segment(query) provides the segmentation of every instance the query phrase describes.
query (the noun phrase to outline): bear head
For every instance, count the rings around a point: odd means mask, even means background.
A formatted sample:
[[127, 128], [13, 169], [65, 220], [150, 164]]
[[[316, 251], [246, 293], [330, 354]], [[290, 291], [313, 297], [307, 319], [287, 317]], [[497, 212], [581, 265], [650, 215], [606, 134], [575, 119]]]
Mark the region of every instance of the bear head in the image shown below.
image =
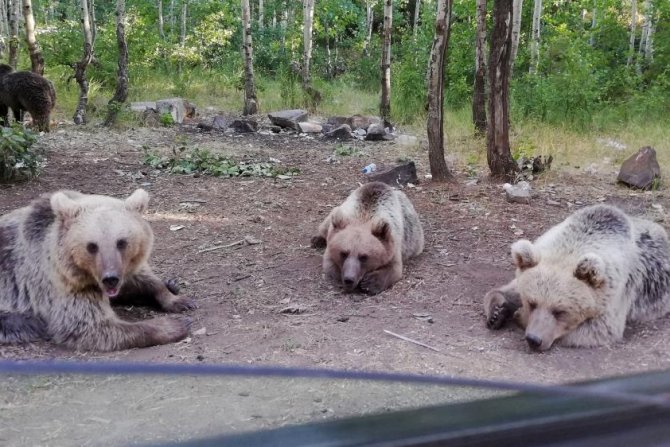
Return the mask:
[[331, 225], [329, 230], [325, 256], [329, 257], [340, 273], [345, 291], [350, 292], [356, 289], [366, 273], [376, 270], [390, 263], [394, 256], [393, 247], [394, 242], [389, 224], [383, 220], [377, 219], [362, 222], [356, 221], [351, 222], [339, 212], [335, 212], [331, 219]]
[[604, 310], [601, 304], [603, 291], [607, 284], [605, 263], [598, 255], [591, 253], [583, 254], [577, 261], [566, 259], [564, 263], [542, 262], [540, 255], [531, 242], [526, 240], [521, 240], [512, 245], [512, 253], [513, 261], [517, 268], [516, 282], [521, 302], [518, 316], [525, 329], [525, 338], [531, 348], [542, 351], [549, 349], [555, 341], [560, 339], [587, 321], [602, 315]]
[[149, 197], [145, 190], [138, 189], [124, 200], [103, 196], [74, 194], [62, 191], [52, 195], [50, 201], [57, 225], [57, 268], [66, 284], [77, 291], [92, 287], [99, 288], [105, 296], [112, 298], [118, 294], [126, 279], [147, 261], [153, 242], [153, 234], [149, 224], [140, 216], [147, 210]]

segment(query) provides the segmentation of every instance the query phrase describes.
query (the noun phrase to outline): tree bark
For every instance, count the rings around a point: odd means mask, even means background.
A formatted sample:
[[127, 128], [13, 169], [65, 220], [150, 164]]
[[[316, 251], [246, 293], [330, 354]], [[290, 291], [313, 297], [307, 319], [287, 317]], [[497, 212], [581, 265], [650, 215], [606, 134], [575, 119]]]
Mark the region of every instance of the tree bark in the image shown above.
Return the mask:
[[97, 36], [97, 24], [95, 12], [95, 0], [89, 0], [89, 12], [91, 27], [92, 41], [92, 45], [95, 46], [95, 44]]
[[391, 44], [392, 22], [392, 15], [393, 5], [392, 0], [384, 0], [383, 41], [381, 63], [381, 89], [380, 116], [384, 119], [390, 119], [391, 105], [390, 99], [391, 91]]
[[438, 0], [438, 9], [436, 18], [435, 31], [430, 57], [428, 93], [428, 107], [427, 130], [429, 149], [429, 163], [433, 181], [439, 181], [452, 180], [453, 176], [446, 163], [444, 156], [444, 72], [445, 60], [449, 41], [451, 24], [451, 16], [453, 0]]
[[591, 34], [589, 39], [589, 43], [591, 47], [595, 46], [595, 32], [597, 24], [597, 0], [593, 0], [592, 20], [591, 25]]
[[520, 33], [522, 14], [523, 0], [513, 0], [513, 10], [512, 15], [513, 19], [512, 30], [512, 43], [511, 50], [510, 61], [512, 68], [513, 68], [517, 55], [520, 37]]
[[264, 2], [263, 0], [259, 0], [258, 3], [258, 27], [261, 31], [264, 27]]
[[175, 0], [170, 0], [169, 20], [170, 26], [170, 34], [171, 40], [174, 35], [175, 25], [176, 21], [175, 14]]
[[535, 73], [537, 70], [539, 62], [539, 50], [541, 39], [541, 28], [542, 4], [542, 0], [534, 0], [534, 7], [532, 27], [531, 54], [531, 58], [529, 70], [530, 73]]
[[635, 51], [635, 37], [636, 33], [637, 13], [637, 0], [631, 0], [631, 19], [630, 26], [629, 49], [627, 61], [627, 66], [630, 66], [632, 63]]
[[487, 159], [492, 177], [507, 180], [513, 180], [518, 168], [511, 155], [509, 139], [509, 88], [512, 26], [512, 0], [494, 0], [493, 15], [494, 23], [491, 38], [491, 47], [489, 63], [489, 83], [490, 87], [489, 100], [489, 116], [487, 134]]
[[8, 21], [8, 9], [7, 11], [8, 4], [8, 0], [0, 0], [0, 59], [3, 58], [5, 53], [8, 37], [10, 35]]
[[654, 34], [656, 27], [655, 12], [650, 14], [649, 19], [649, 28], [647, 36], [645, 43], [644, 54], [645, 60], [649, 63], [653, 62], [653, 40]]
[[75, 66], [75, 78], [80, 88], [79, 100], [73, 118], [74, 124], [85, 124], [87, 119], [86, 114], [86, 110], [88, 99], [89, 84], [86, 75], [86, 70], [93, 58], [93, 41], [87, 0], [80, 0], [82, 31], [84, 39], [84, 50], [82, 58]]
[[312, 38], [313, 24], [314, 0], [304, 0], [303, 5], [303, 40], [304, 48], [303, 55], [302, 78], [302, 84], [304, 89], [311, 85], [310, 66], [312, 51]]
[[21, 4], [21, 0], [10, 0], [10, 13], [9, 24], [10, 28], [9, 51], [9, 65], [16, 69], [18, 61], [19, 27], [19, 17]]
[[158, 22], [158, 26], [159, 34], [162, 40], [165, 40], [164, 24], [163, 9], [163, 0], [157, 0], [157, 8]]
[[258, 112], [257, 101], [254, 79], [253, 62], [253, 54], [250, 11], [249, 0], [241, 0], [243, 32], [243, 47], [245, 71], [245, 83], [244, 102], [243, 115], [253, 115]]
[[475, 75], [474, 77], [472, 115], [476, 133], [482, 135], [486, 133], [487, 122], [486, 111], [486, 72], [485, 55], [486, 29], [486, 21], [487, 9], [486, 0], [477, 0], [476, 9], [476, 18], [477, 24], [476, 41]]
[[180, 46], [183, 47], [185, 46], [186, 32], [186, 27], [187, 5], [187, 0], [183, 0], [182, 6], [181, 17], [180, 43]]
[[32, 4], [31, 0], [22, 0], [23, 4], [23, 12], [25, 23], [26, 40], [31, 60], [31, 71], [43, 76], [44, 70], [44, 60], [42, 54], [35, 36], [35, 21], [33, 13]]
[[368, 57], [369, 53], [369, 47], [371, 39], [372, 34], [373, 22], [373, 12], [371, 0], [366, 0], [366, 35], [364, 40], [363, 49], [364, 56]]
[[118, 64], [116, 86], [115, 94], [108, 104], [108, 114], [104, 124], [108, 126], [112, 125], [116, 120], [119, 111], [122, 104], [127, 100], [129, 79], [128, 74], [128, 49], [125, 34], [125, 0], [116, 0], [116, 32], [118, 52]]

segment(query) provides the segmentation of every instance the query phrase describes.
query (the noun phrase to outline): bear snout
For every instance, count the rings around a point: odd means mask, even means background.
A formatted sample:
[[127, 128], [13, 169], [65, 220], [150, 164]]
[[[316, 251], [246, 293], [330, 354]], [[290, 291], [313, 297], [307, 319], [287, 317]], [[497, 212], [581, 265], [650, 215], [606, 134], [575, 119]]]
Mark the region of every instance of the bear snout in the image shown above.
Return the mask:
[[111, 288], [116, 288], [116, 287], [120, 281], [118, 276], [114, 273], [107, 273], [102, 277], [102, 282], [106, 287]]
[[344, 263], [342, 270], [342, 282], [345, 290], [349, 292], [356, 288], [362, 276], [360, 263], [354, 258], [350, 256]]
[[534, 334], [527, 333], [525, 337], [526, 340], [528, 344], [531, 348], [535, 350], [539, 350], [542, 345], [543, 341], [542, 338]]

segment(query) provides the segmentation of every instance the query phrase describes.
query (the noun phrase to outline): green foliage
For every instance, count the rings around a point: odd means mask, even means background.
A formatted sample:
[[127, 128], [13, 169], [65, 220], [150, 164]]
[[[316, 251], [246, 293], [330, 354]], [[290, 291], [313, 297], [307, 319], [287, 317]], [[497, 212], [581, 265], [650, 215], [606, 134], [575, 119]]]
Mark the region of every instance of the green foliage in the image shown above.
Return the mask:
[[171, 113], [162, 113], [159, 118], [161, 124], [164, 126], [168, 127], [174, 125], [175, 122], [173, 117]]
[[31, 147], [37, 140], [37, 134], [20, 126], [17, 125], [13, 127], [2, 127], [0, 131], [0, 181], [5, 182], [30, 179], [37, 176], [40, 170], [42, 159]]
[[214, 154], [207, 150], [196, 148], [189, 151], [185, 146], [172, 149], [172, 156], [163, 156], [156, 152], [150, 152], [145, 148], [144, 164], [158, 170], [164, 170], [173, 174], [199, 174], [220, 177], [241, 177], [255, 176], [264, 177], [293, 176], [299, 174], [299, 169], [292, 167], [283, 167], [271, 162], [258, 162], [236, 161], [219, 154]]
[[358, 156], [360, 155], [360, 151], [356, 148], [352, 146], [347, 146], [342, 144], [338, 144], [334, 152], [335, 155], [340, 156]]

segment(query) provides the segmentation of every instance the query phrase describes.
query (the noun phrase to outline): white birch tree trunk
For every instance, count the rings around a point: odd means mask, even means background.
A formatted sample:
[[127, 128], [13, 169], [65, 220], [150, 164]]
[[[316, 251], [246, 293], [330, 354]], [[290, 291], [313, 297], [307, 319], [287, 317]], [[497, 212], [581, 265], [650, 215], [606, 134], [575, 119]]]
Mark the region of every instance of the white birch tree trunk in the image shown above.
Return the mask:
[[80, 88], [79, 100], [73, 118], [74, 124], [85, 124], [87, 119], [86, 114], [86, 109], [88, 100], [89, 84], [86, 75], [86, 70], [93, 58], [93, 43], [92, 32], [90, 22], [90, 15], [88, 9], [88, 0], [80, 0], [82, 31], [84, 39], [84, 50], [82, 58], [75, 66], [75, 78]]
[[645, 60], [649, 63], [653, 62], [653, 40], [654, 34], [656, 27], [655, 14], [651, 14], [649, 20], [650, 20], [648, 32], [647, 37], [645, 43], [644, 56]]
[[302, 80], [303, 88], [307, 88], [311, 84], [310, 71], [310, 66], [312, 51], [312, 41], [314, 4], [314, 0], [303, 0], [303, 55]]
[[251, 18], [249, 0], [241, 0], [243, 32], [243, 48], [245, 72], [245, 81], [244, 102], [243, 115], [252, 115], [256, 114], [258, 110], [256, 93], [254, 80], [252, 39], [251, 26]]
[[35, 36], [35, 21], [33, 13], [32, 4], [31, 0], [23, 0], [23, 12], [25, 23], [26, 40], [31, 60], [31, 68], [32, 72], [43, 75], [44, 69], [44, 60]]
[[473, 103], [472, 107], [473, 117], [473, 123], [478, 134], [485, 134], [487, 124], [486, 109], [486, 76], [485, 55], [486, 33], [487, 0], [476, 0], [476, 20], [477, 24], [476, 37], [475, 72], [473, 90]]
[[369, 47], [371, 39], [372, 34], [373, 20], [373, 13], [372, 4], [370, 0], [366, 0], [366, 34], [363, 46], [363, 52], [366, 57], [369, 53]]
[[636, 35], [637, 15], [637, 0], [631, 0], [631, 18], [630, 27], [629, 48], [627, 62], [627, 66], [631, 66], [635, 52], [635, 39]]
[[541, 38], [541, 30], [542, 0], [534, 0], [534, 8], [532, 26], [531, 54], [531, 58], [529, 70], [530, 73], [536, 73], [539, 62], [539, 54]]
[[591, 23], [591, 34], [589, 39], [589, 43], [592, 48], [595, 44], [595, 35], [597, 23], [597, 0], [593, 0], [592, 20]]
[[165, 40], [164, 24], [163, 9], [163, 0], [157, 0], [157, 4], [158, 26], [159, 34], [162, 40]]
[[416, 37], [418, 28], [418, 24], [420, 15], [421, 0], [416, 0], [415, 2], [415, 6], [413, 22], [413, 36]]
[[180, 46], [183, 47], [185, 46], [186, 32], [186, 28], [187, 6], [187, 1], [183, 0], [181, 15], [180, 39]]
[[384, 0], [383, 41], [381, 63], [381, 89], [380, 116], [384, 119], [389, 119], [391, 110], [391, 72], [390, 68], [391, 64], [391, 45], [392, 23], [392, 15], [393, 5], [392, 0]]
[[512, 43], [510, 59], [510, 63], [513, 67], [517, 55], [520, 38], [520, 33], [522, 14], [523, 0], [513, 0], [512, 17]]
[[261, 31], [264, 27], [264, 2], [263, 0], [259, 0], [258, 3], [258, 27]]
[[10, 0], [10, 12], [9, 25], [10, 29], [9, 48], [9, 65], [16, 69], [18, 61], [19, 29], [19, 19], [21, 4], [21, 0]]
[[[116, 0], [116, 32], [118, 52], [118, 64], [115, 94], [109, 102], [108, 107], [108, 114], [104, 124], [107, 126], [112, 125], [115, 121], [121, 106], [127, 100], [129, 79], [128, 72], [128, 49], [125, 34], [125, 0]], [[163, 1], [159, 0], [159, 5]]]

